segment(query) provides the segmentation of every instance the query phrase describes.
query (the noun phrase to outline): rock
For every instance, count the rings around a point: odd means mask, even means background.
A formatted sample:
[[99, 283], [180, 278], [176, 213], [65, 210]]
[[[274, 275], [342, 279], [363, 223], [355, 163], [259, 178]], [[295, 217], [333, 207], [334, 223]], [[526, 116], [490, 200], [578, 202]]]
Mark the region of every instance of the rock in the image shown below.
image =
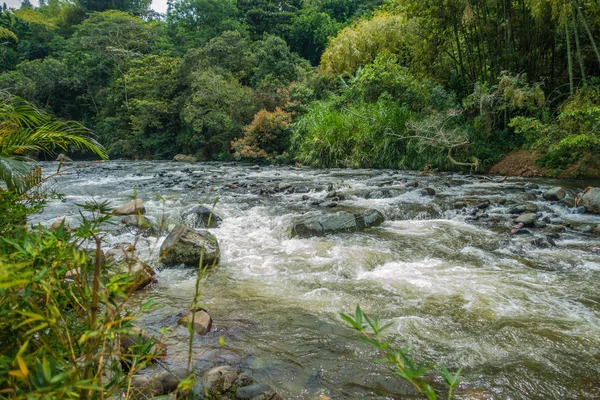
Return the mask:
[[524, 189], [527, 191], [530, 191], [539, 189], [539, 185], [532, 183], [528, 183], [524, 185]]
[[418, 182], [414, 181], [412, 181], [407, 183], [406, 182], [405, 187], [410, 188], [408, 187], [413, 188], [417, 188], [419, 186]]
[[537, 238], [531, 241], [530, 243], [534, 246], [540, 248], [547, 248], [554, 247], [557, 245], [556, 244], [552, 238], [547, 237], [545, 238]]
[[183, 219], [194, 228], [217, 228], [222, 221], [222, 218], [216, 214], [210, 209], [203, 206], [199, 205], [191, 208], [182, 214]]
[[213, 368], [208, 371], [202, 376], [201, 381], [204, 387], [208, 389], [213, 394], [220, 394], [224, 393], [233, 387], [234, 382], [236, 381], [239, 375], [239, 372], [230, 366], [224, 365]]
[[212, 319], [208, 313], [205, 309], [201, 308], [194, 312], [191, 312], [183, 316], [179, 319], [178, 324], [187, 327], [191, 323], [195, 332], [200, 335], [204, 335], [209, 332], [212, 326]]
[[291, 237], [296, 237], [305, 238], [315, 236], [321, 236], [329, 234], [344, 232], [354, 232], [377, 226], [384, 222], [384, 217], [379, 211], [371, 209], [354, 214], [343, 212], [310, 217], [294, 225], [291, 231]]
[[134, 277], [129, 286], [129, 291], [136, 291], [142, 289], [155, 282], [155, 271], [147, 264], [138, 259], [136, 256], [126, 258], [123, 258], [122, 261], [118, 261], [117, 268], [117, 273], [127, 274]]
[[538, 216], [534, 213], [525, 213], [527, 214], [523, 214], [514, 220], [514, 222], [518, 224], [522, 223], [524, 227], [525, 226], [533, 226]]
[[139, 327], [132, 327], [128, 333], [122, 333], [120, 336], [120, 352], [124, 355], [146, 355], [152, 358], [158, 358], [166, 356], [167, 352], [166, 345], [147, 333]]
[[595, 228], [594, 232], [595, 234], [600, 235], [600, 225], [599, 225]]
[[145, 217], [141, 215], [129, 215], [121, 219], [121, 224], [125, 227], [138, 230], [144, 236], [156, 236], [159, 234], [159, 230], [155, 223], [149, 218]]
[[458, 201], [454, 203], [453, 204], [454, 209], [461, 209], [466, 207], [469, 205], [466, 202], [462, 201]]
[[508, 214], [514, 214], [531, 213], [535, 213], [538, 211], [538, 207], [536, 204], [532, 203], [524, 203], [526, 204], [519, 205], [510, 209]]
[[563, 188], [559, 187], [555, 187], [550, 189], [543, 193], [543, 197], [545, 200], [552, 201], [559, 201], [565, 198], [566, 196], [566, 192]]
[[203, 266], [217, 265], [219, 259], [220, 253], [219, 245], [215, 236], [207, 232], [197, 232], [182, 224], [180, 224], [173, 229], [164, 241], [160, 249], [160, 258], [163, 263], [168, 266], [183, 264], [194, 267], [198, 267], [202, 257]]
[[595, 232], [595, 226], [590, 224], [578, 224], [580, 225], [573, 226], [572, 229], [579, 232], [586, 233], [591, 233]]
[[253, 385], [246, 386], [238, 389], [235, 395], [236, 399], [245, 400], [250, 400], [262, 395], [266, 393], [271, 395], [273, 392], [272, 388], [268, 385], [264, 384], [251, 384]]
[[146, 210], [144, 205], [141, 199], [137, 198], [136, 199], [126, 203], [115, 209], [111, 214], [118, 215], [130, 215], [145, 214]]
[[279, 192], [280, 191], [284, 191], [292, 188], [292, 186], [291, 184], [286, 182], [283, 182], [278, 185]]
[[582, 203], [588, 213], [600, 214], [600, 188], [591, 188], [584, 193], [582, 197]]
[[65, 218], [61, 218], [57, 219], [50, 225], [48, 229], [53, 231], [58, 229], [62, 226], [64, 231], [65, 231], [69, 232], [73, 230], [72, 228], [68, 222]]
[[173, 161], [180, 162], [196, 163], [198, 161], [196, 157], [190, 155], [178, 154], [173, 157]]
[[297, 193], [302, 194], [309, 193], [309, 188], [305, 186], [299, 186], [295, 188], [294, 192]]
[[427, 188], [422, 189], [420, 193], [424, 196], [435, 196], [436, 192], [433, 188], [431, 188], [427, 187]]
[[161, 382], [163, 389], [163, 394], [173, 393], [177, 388], [179, 384], [180, 379], [174, 374], [170, 372], [166, 371], [162, 371], [157, 375], [157, 379]]
[[482, 210], [487, 209], [490, 205], [490, 201], [488, 200], [484, 200], [476, 205], [475, 207]]
[[63, 162], [73, 162], [73, 160], [64, 154], [62, 153], [61, 153], [57, 156], [56, 161]]
[[134, 375], [131, 380], [131, 385], [132, 389], [131, 392], [132, 398], [139, 399], [145, 399], [149, 397], [162, 396], [165, 392], [163, 386], [160, 380], [156, 376], [148, 375]]

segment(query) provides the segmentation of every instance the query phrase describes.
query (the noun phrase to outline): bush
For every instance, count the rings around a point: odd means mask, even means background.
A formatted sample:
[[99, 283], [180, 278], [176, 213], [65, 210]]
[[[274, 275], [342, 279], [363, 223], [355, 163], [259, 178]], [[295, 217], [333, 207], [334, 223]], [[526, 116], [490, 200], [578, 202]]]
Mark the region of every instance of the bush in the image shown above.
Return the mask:
[[272, 112], [263, 109], [256, 114], [251, 124], [244, 128], [244, 136], [241, 138], [232, 142], [232, 147], [235, 152], [234, 156], [237, 160], [246, 159], [255, 159], [271, 161], [281, 160], [288, 145], [289, 128], [292, 121], [291, 114], [278, 107]]

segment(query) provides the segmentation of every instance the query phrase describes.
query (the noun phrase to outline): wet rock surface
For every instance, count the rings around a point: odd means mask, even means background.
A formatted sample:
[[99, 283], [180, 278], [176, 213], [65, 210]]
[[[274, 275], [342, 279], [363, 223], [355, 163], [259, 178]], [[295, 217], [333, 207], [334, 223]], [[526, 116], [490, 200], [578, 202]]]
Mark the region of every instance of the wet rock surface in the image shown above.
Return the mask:
[[208, 232], [204, 232], [194, 231], [182, 223], [173, 229], [164, 241], [160, 249], [160, 259], [166, 266], [173, 266], [181, 264], [193, 267], [198, 267], [202, 261], [202, 266], [211, 266], [218, 263], [220, 252], [219, 245], [216, 237]]

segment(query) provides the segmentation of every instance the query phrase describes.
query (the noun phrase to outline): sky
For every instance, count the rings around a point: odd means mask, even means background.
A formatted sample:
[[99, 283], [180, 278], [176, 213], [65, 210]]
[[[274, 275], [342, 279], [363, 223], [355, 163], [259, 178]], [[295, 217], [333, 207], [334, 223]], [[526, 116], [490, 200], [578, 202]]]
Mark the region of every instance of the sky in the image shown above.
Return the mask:
[[[152, 0], [151, 8], [160, 13], [166, 12], [167, 6], [167, 0]], [[0, 0], [0, 6], [5, 1], [9, 8], [19, 8], [22, 0]], [[37, 6], [39, 0], [30, 0], [33, 5]]]

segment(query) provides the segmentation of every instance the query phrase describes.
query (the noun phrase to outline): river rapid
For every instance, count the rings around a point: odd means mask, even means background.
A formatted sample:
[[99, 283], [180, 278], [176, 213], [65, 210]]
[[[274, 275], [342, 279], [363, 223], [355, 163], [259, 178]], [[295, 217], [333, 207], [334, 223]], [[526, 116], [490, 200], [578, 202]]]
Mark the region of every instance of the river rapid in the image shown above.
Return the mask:
[[[166, 219], [169, 228], [180, 222], [182, 212], [199, 203], [211, 207], [224, 221], [211, 231], [221, 244], [221, 262], [202, 282], [202, 304], [213, 317], [213, 331], [195, 341], [194, 360], [200, 371], [223, 361], [248, 370], [258, 381], [269, 384], [287, 399], [313, 399], [322, 394], [339, 399], [368, 398], [394, 399], [417, 398], [407, 386], [394, 377], [387, 366], [372, 361], [379, 356], [340, 320], [339, 312], [351, 313], [358, 303], [368, 313], [392, 325], [384, 336], [397, 346], [411, 345], [415, 359], [444, 362], [452, 371], [463, 366], [464, 382], [456, 392], [459, 399], [588, 399], [600, 397], [600, 259], [600, 237], [588, 232], [600, 223], [600, 216], [585, 214], [573, 206], [575, 195], [592, 182], [510, 178], [506, 180], [442, 173], [420, 176], [416, 171], [319, 169], [287, 167], [262, 167], [231, 163], [109, 162], [72, 167], [47, 185], [65, 195], [63, 200], [51, 200], [43, 213], [33, 216], [31, 223], [51, 224], [57, 217], [66, 217], [72, 225], [78, 225], [77, 203], [106, 200], [116, 208], [135, 194], [144, 201], [148, 215], [156, 220]], [[120, 229], [106, 236], [106, 248], [125, 242], [136, 243], [139, 258], [156, 268], [157, 284], [134, 294], [131, 307], [153, 298], [155, 306], [141, 315], [139, 324], [152, 333], [176, 324], [177, 314], [188, 308], [193, 298], [196, 270], [184, 267], [164, 268], [158, 261], [158, 250], [168, 231], [157, 237], [136, 237], [135, 232]], [[304, 239], [290, 238], [289, 229], [303, 215], [376, 208], [387, 217], [382, 226], [365, 231]], [[530, 201], [538, 207], [538, 219], [546, 218], [550, 225], [511, 235], [514, 207]], [[167, 333], [168, 356], [164, 364], [173, 369], [187, 365], [187, 331], [176, 327]], [[568, 190], [566, 201], [549, 203], [540, 194], [557, 185]], [[46, 174], [56, 169], [56, 163], [41, 163]], [[333, 191], [344, 201], [332, 202], [325, 196]], [[432, 376], [432, 385], [443, 392], [441, 380]], [[433, 196], [422, 193], [423, 187], [436, 190]], [[219, 346], [219, 337], [225, 338], [226, 346]]]

